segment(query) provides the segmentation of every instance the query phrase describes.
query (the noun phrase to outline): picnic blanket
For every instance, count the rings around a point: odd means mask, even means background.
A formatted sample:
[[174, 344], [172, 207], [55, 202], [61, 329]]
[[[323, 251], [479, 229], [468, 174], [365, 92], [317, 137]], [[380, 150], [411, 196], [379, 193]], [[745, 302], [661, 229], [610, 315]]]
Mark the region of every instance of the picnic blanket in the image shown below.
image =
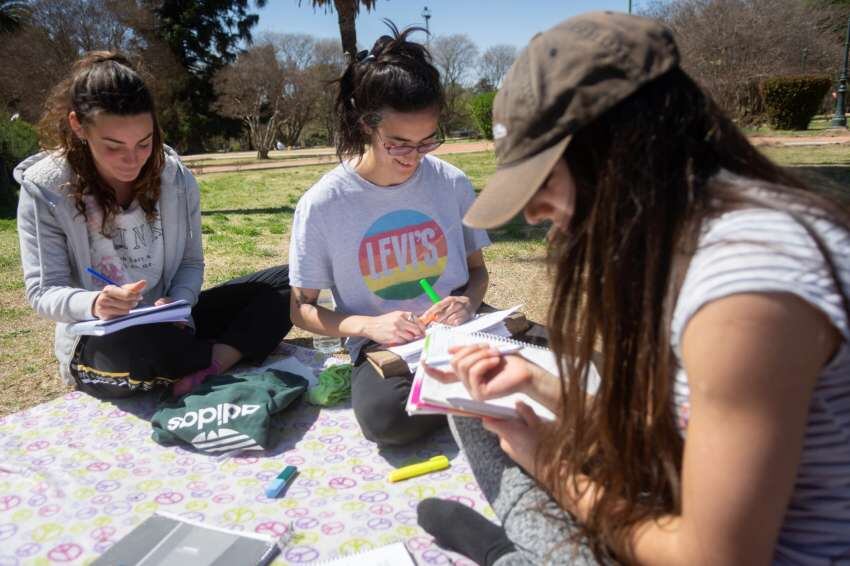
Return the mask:
[[[321, 409], [302, 401], [288, 410], [290, 421], [282, 442], [271, 450], [218, 458], [177, 447], [162, 447], [152, 441], [149, 419], [155, 410], [155, 399], [151, 396], [108, 402], [77, 392], [0, 419], [0, 566], [24, 564], [88, 564], [155, 511], [162, 510], [225, 528], [279, 535], [285, 543], [275, 564], [314, 563], [400, 541], [404, 543], [418, 564], [437, 565], [445, 564], [472, 565], [467, 559], [440, 549], [416, 523], [415, 505], [424, 497], [437, 496], [461, 501], [493, 518], [464, 459], [447, 430], [408, 447], [380, 451], [362, 436], [349, 405]], [[386, 480], [392, 468], [446, 453], [452, 466], [444, 471], [393, 484]], [[287, 465], [297, 465], [299, 473], [282, 499], [266, 499], [263, 487]], [[318, 373], [326, 359], [315, 351], [283, 344], [274, 357], [292, 356]]]

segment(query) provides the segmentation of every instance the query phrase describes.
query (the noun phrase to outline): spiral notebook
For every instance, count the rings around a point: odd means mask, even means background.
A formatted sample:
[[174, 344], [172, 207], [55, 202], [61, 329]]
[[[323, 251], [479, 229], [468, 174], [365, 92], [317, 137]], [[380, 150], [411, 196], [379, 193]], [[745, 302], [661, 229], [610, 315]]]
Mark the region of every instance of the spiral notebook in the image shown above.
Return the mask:
[[322, 566], [415, 566], [415, 563], [411, 557], [403, 542], [398, 542], [392, 544], [345, 556], [326, 562], [321, 563]]
[[93, 566], [122, 566], [132, 564], [139, 566], [181, 566], [190, 564], [194, 566], [228, 566], [234, 564], [264, 566], [271, 563], [279, 551], [278, 542], [275, 537], [260, 534], [235, 531], [202, 523], [169, 513], [158, 511], [140, 524], [113, 545], [102, 555], [93, 562]]
[[[526, 395], [519, 393], [485, 401], [473, 400], [463, 384], [459, 382], [444, 384], [425, 374], [424, 367], [420, 363], [415, 373], [406, 407], [408, 414], [442, 414], [446, 413], [471, 416], [487, 416], [497, 418], [518, 418], [515, 406], [517, 401], [521, 401], [530, 406], [541, 419], [551, 421], [555, 419], [555, 415], [546, 407]], [[486, 343], [495, 346], [519, 346], [517, 354], [538, 365], [553, 375], [558, 375], [558, 364], [554, 353], [549, 349], [524, 343], [501, 336], [482, 332], [462, 333], [450, 330], [438, 330], [428, 335], [423, 347], [422, 360], [448, 358], [448, 348], [452, 346]], [[447, 363], [430, 364], [439, 369]]]

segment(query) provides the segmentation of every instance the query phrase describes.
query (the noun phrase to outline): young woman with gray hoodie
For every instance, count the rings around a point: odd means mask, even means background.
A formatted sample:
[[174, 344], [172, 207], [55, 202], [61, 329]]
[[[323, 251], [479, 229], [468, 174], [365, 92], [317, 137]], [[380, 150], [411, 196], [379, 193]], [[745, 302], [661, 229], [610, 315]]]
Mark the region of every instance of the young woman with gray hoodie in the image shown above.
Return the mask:
[[[175, 395], [185, 394], [210, 375], [227, 370], [242, 358], [260, 362], [290, 330], [288, 266], [274, 267], [201, 292], [204, 271], [198, 184], [171, 149], [163, 144], [152, 95], [133, 65], [124, 56], [107, 52], [90, 52], [75, 64], [69, 76], [53, 89], [40, 124], [41, 143], [46, 150], [23, 161], [14, 172], [21, 187], [18, 211], [18, 228], [27, 298], [38, 314], [56, 322], [55, 351], [63, 379], [98, 397], [119, 397], [142, 391], [172, 387]], [[193, 305], [191, 324], [162, 323], [132, 327], [104, 336], [75, 336], [67, 331], [70, 323], [94, 318], [108, 319], [120, 316], [140, 304], [164, 304], [181, 298]], [[106, 285], [85, 271], [90, 266], [119, 285]]]

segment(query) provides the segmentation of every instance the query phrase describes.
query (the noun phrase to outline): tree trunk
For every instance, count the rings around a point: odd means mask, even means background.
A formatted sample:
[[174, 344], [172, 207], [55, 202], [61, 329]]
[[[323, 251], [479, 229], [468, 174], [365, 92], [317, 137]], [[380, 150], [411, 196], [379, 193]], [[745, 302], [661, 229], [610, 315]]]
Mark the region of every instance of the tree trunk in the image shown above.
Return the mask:
[[261, 147], [263, 148], [258, 148], [257, 157], [257, 159], [261, 160], [264, 159], [269, 159], [269, 148], [267, 147]]
[[338, 22], [340, 30], [341, 40], [343, 52], [347, 55], [349, 61], [356, 55], [357, 51], [356, 26], [355, 25], [357, 12], [356, 9], [356, 3], [360, 0], [334, 0], [334, 4], [338, 15]]

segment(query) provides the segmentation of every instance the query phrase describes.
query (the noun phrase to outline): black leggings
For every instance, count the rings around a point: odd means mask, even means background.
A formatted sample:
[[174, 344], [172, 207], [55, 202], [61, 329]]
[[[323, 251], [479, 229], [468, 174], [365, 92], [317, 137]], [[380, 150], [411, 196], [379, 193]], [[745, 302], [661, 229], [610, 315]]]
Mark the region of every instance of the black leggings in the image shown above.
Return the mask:
[[381, 446], [401, 446], [420, 438], [447, 424], [446, 415], [423, 415], [409, 416], [404, 408], [412, 385], [412, 375], [383, 378], [369, 362], [365, 361], [365, 356], [361, 354], [352, 374], [351, 382], [352, 392], [352, 405], [355, 417], [365, 437]]
[[79, 389], [101, 398], [126, 397], [136, 392], [167, 388], [183, 376], [210, 366], [213, 342], [227, 344], [240, 352], [245, 360], [258, 364], [272, 352], [292, 327], [289, 311], [290, 289], [287, 264], [234, 279], [200, 293], [192, 314], [196, 330], [170, 323], [152, 324], [132, 327], [104, 336], [82, 336], [74, 354], [71, 369]]

